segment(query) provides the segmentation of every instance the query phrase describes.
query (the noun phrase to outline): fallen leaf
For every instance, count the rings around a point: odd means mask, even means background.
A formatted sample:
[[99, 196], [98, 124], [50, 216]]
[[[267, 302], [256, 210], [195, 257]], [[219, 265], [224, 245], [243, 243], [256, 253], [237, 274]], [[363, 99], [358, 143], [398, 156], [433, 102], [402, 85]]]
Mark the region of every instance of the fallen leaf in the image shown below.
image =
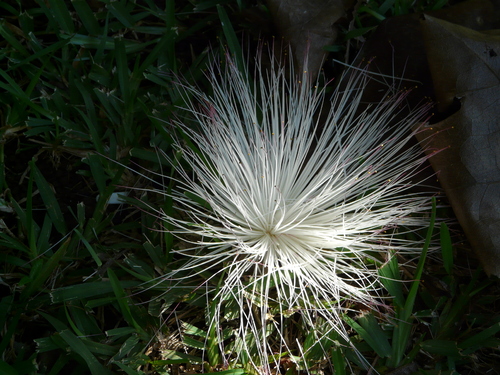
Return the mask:
[[500, 77], [500, 36], [493, 33], [480, 32], [428, 16], [422, 22], [422, 29], [439, 109], [448, 112], [458, 101], [460, 109], [441, 122], [418, 134], [419, 141], [428, 143], [428, 152], [440, 151], [431, 157], [430, 162], [438, 174], [442, 186], [468, 239], [481, 261], [486, 272], [500, 277]]
[[281, 35], [291, 46], [297, 61], [298, 66], [301, 70], [305, 55], [308, 59], [308, 69], [314, 77], [319, 71], [326, 55], [324, 47], [333, 43], [337, 36], [337, 32], [334, 25], [337, 20], [344, 16], [349, 4], [354, 1], [351, 0], [270, 0], [268, 2], [270, 11]]
[[[423, 16], [422, 12], [386, 18], [381, 23], [363, 46], [353, 65], [362, 65], [361, 61], [372, 61], [372, 71], [390, 76], [400, 77], [403, 86], [412, 89], [408, 98], [410, 107], [413, 108], [422, 102], [422, 98], [434, 98], [432, 79], [429, 69], [424, 42], [422, 34], [420, 20]], [[476, 30], [482, 30], [500, 27], [500, 7], [490, 0], [468, 0], [443, 9], [425, 12], [427, 15], [470, 28]], [[370, 88], [370, 98], [375, 100], [378, 93], [385, 93], [383, 82]]]

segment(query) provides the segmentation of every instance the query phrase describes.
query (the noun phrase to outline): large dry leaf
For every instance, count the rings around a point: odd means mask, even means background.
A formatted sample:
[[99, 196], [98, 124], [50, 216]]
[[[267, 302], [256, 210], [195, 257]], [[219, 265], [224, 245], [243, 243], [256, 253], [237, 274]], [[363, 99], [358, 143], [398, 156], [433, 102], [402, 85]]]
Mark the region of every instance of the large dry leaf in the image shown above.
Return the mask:
[[[433, 84], [427, 61], [426, 52], [421, 30], [420, 19], [424, 17], [422, 13], [397, 16], [388, 18], [383, 21], [363, 46], [361, 51], [353, 65], [360, 65], [362, 60], [367, 61], [371, 60], [373, 72], [378, 72], [386, 75], [400, 77], [404, 86], [411, 88], [409, 103], [412, 108], [418, 105], [426, 97], [434, 98]], [[493, 0], [467, 0], [443, 9], [425, 12], [428, 15], [476, 30], [486, 30], [500, 27], [500, 6], [496, 5]], [[370, 98], [377, 98], [377, 93], [384, 93], [383, 84], [371, 88]]]
[[440, 181], [469, 240], [482, 262], [486, 273], [500, 276], [500, 37], [490, 33], [479, 32], [425, 15], [422, 26], [429, 64], [439, 105], [442, 110], [449, 110], [458, 99], [461, 108], [448, 118], [418, 136], [422, 140], [434, 133], [430, 139], [430, 151], [442, 150], [430, 159], [434, 169], [438, 171]]
[[324, 47], [333, 43], [336, 38], [337, 34], [334, 24], [337, 20], [345, 15], [345, 10], [353, 0], [268, 0], [269, 7], [281, 36], [291, 45], [297, 63], [300, 69], [306, 55], [308, 58], [308, 69], [314, 76], [318, 73], [324, 60], [326, 53]]

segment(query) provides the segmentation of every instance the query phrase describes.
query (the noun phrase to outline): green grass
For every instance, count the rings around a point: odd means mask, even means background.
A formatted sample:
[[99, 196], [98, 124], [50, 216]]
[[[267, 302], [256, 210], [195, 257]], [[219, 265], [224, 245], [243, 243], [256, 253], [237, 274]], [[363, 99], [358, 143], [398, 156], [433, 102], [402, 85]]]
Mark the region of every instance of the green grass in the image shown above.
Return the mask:
[[[252, 373], [247, 357], [225, 369], [214, 330], [208, 330], [212, 310], [198, 279], [176, 290], [160, 277], [180, 264], [170, 251], [179, 244], [172, 235], [161, 231], [157, 218], [147, 212], [148, 204], [170, 213], [174, 212], [169, 198], [133, 191], [129, 195], [142, 201], [139, 207], [128, 204], [108, 205], [109, 198], [129, 187], [148, 188], [153, 182], [129, 171], [135, 169], [170, 190], [172, 167], [155, 149], [160, 149], [173, 157], [172, 138], [174, 130], [167, 120], [183, 115], [177, 108], [185, 103], [174, 75], [182, 75], [190, 82], [204, 86], [203, 70], [208, 58], [207, 46], [217, 49], [220, 42], [242, 60], [239, 38], [241, 29], [235, 15], [250, 5], [242, 1], [166, 2], [162, 9], [153, 1], [106, 1], [99, 3], [83, 1], [41, 0], [24, 7], [15, 1], [1, 3], [0, 84], [1, 121], [0, 134], [0, 250], [2, 296], [0, 300], [0, 373], [5, 374], [175, 374], [182, 365], [186, 370], [236, 374]], [[388, 311], [345, 316], [345, 321], [352, 329], [352, 341], [380, 373], [414, 362], [431, 364], [421, 369], [420, 374], [449, 374], [493, 364], [488, 356], [499, 344], [500, 316], [495, 308], [495, 286], [482, 273], [454, 264], [455, 254], [447, 227], [431, 228], [428, 233], [441, 236], [442, 256], [426, 260], [425, 251], [419, 262], [395, 257], [381, 271], [386, 278]], [[298, 373], [297, 368], [315, 373], [335, 367], [335, 374], [363, 373], [366, 366], [334, 332], [324, 332], [320, 318], [313, 330], [291, 315], [287, 330], [303, 344], [295, 353], [282, 353], [282, 363], [288, 374]], [[239, 313], [228, 303], [223, 331], [227, 350], [240, 350], [242, 343], [234, 339], [231, 329]], [[385, 17], [396, 5], [383, 4], [376, 10]], [[403, 269], [405, 283], [391, 281], [400, 278]], [[429, 286], [437, 286], [444, 292], [438, 294]], [[209, 287], [216, 289], [216, 280]]]

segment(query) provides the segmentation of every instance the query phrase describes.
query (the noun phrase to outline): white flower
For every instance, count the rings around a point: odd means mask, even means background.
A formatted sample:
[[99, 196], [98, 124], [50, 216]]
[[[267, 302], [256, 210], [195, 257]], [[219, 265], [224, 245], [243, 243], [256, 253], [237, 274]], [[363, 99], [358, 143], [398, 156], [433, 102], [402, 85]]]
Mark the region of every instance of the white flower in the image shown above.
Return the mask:
[[[311, 327], [319, 316], [348, 341], [340, 316], [348, 309], [347, 300], [374, 307], [379, 288], [377, 268], [394, 251], [419, 252], [421, 244], [408, 241], [399, 233], [426, 227], [429, 221], [421, 214], [429, 210], [430, 196], [408, 191], [414, 184], [412, 179], [424, 160], [416, 146], [408, 146], [412, 128], [425, 116], [426, 108], [420, 108], [400, 118], [405, 106], [405, 93], [396, 93], [389, 88], [385, 100], [368, 106], [361, 106], [363, 91], [370, 78], [366, 70], [350, 71], [344, 78], [347, 84], [331, 93], [313, 85], [306, 71], [298, 78], [288, 73], [283, 65], [265, 72], [258, 57], [253, 81], [248, 72], [242, 74], [229, 57], [225, 69], [213, 68], [207, 75], [214, 89], [211, 97], [192, 87], [185, 87], [186, 92], [197, 99], [188, 109], [198, 125], [194, 130], [185, 123], [176, 123], [196, 148], [178, 140], [177, 146], [182, 152], [182, 162], [176, 163], [179, 176], [173, 198], [179, 216], [162, 216], [163, 220], [176, 228], [173, 233], [194, 245], [189, 249], [176, 251], [189, 258], [182, 270], [197, 274], [210, 271], [213, 278], [224, 278], [210, 299], [216, 306], [212, 323], [219, 329], [226, 304], [237, 302], [241, 313], [237, 336], [241, 353], [257, 354], [249, 361], [263, 373], [270, 372], [269, 355], [273, 354], [267, 341], [270, 330], [280, 336], [286, 314], [297, 311]], [[289, 344], [281, 335], [282, 350], [286, 350]], [[178, 271], [165, 276], [171, 279], [180, 278]]]

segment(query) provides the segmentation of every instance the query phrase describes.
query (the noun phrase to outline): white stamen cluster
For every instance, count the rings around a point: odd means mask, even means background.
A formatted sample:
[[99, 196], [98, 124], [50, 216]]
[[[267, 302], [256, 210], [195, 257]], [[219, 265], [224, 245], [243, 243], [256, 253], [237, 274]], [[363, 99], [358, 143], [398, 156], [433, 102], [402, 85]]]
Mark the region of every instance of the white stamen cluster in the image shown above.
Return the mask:
[[[284, 315], [296, 311], [310, 324], [320, 317], [347, 339], [340, 319], [351, 301], [373, 307], [379, 288], [377, 267], [394, 252], [419, 252], [421, 244], [405, 240], [403, 233], [426, 227], [429, 221], [421, 214], [429, 210], [430, 200], [428, 195], [409, 192], [413, 178], [424, 160], [419, 148], [407, 145], [412, 136], [411, 129], [425, 116], [426, 108], [420, 108], [401, 117], [405, 106], [405, 94], [390, 91], [384, 101], [361, 107], [363, 91], [370, 78], [366, 70], [351, 71], [343, 86], [330, 93], [313, 85], [306, 71], [297, 79], [282, 66], [265, 71], [258, 58], [253, 80], [248, 72], [242, 73], [228, 57], [226, 69], [213, 68], [207, 75], [214, 88], [211, 97], [192, 87], [185, 87], [187, 93], [196, 97], [196, 103], [189, 104], [188, 110], [198, 125], [195, 130], [184, 123], [176, 123], [197, 148], [190, 147], [180, 140], [177, 145], [182, 152], [183, 163], [176, 163], [179, 178], [172, 196], [179, 214], [174, 217], [163, 215], [161, 219], [177, 228], [172, 232], [195, 246], [177, 252], [188, 257], [183, 269], [199, 275], [209, 270], [214, 277], [224, 277], [223, 281], [210, 299], [216, 306], [213, 324], [219, 327], [223, 318], [225, 304], [235, 300], [240, 306], [240, 323], [237, 333], [242, 351], [258, 351], [252, 363], [264, 373], [270, 370], [269, 357], [272, 353], [267, 342], [270, 324], [280, 334]], [[247, 336], [251, 334], [258, 349], [249, 348]], [[177, 271], [166, 278], [179, 278]], [[286, 340], [281, 336], [283, 348], [287, 348]]]

